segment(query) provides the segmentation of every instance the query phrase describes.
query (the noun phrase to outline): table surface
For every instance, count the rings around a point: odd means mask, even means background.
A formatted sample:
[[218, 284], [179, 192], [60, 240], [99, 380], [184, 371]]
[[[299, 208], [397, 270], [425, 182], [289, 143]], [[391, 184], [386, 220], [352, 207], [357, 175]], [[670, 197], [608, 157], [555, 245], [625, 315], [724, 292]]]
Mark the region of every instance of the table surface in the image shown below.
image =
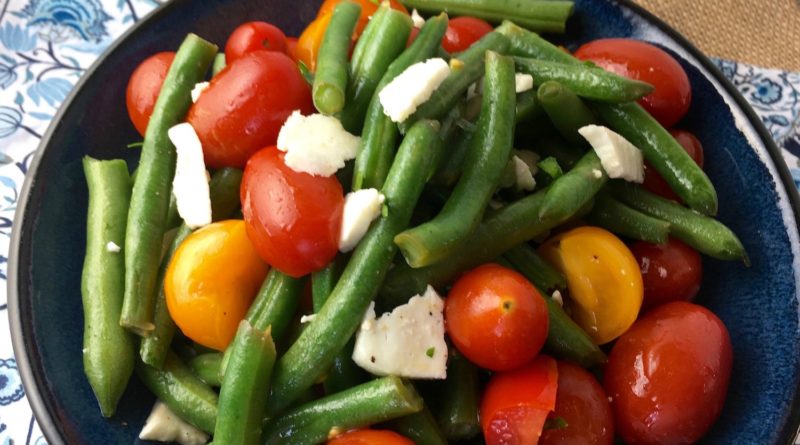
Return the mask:
[[[17, 369], [11, 346], [6, 309], [6, 283], [8, 246], [19, 193], [39, 141], [56, 111], [80, 76], [109, 44], [126, 29], [159, 4], [154, 0], [61, 0], [62, 7], [84, 7], [83, 22], [65, 22], [47, 9], [47, 2], [40, 0], [0, 0], [0, 445], [21, 444], [42, 445], [46, 443], [31, 413]], [[722, 59], [713, 59], [723, 72], [741, 92], [762, 119], [782, 151], [796, 184], [800, 187], [800, 73], [764, 68]]]

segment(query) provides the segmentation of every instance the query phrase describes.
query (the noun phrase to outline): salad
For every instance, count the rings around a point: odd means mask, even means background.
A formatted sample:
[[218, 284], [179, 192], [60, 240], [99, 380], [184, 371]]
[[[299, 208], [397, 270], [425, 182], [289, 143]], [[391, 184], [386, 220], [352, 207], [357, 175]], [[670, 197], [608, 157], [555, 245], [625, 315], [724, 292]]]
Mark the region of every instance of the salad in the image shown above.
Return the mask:
[[90, 197], [82, 288], [85, 319], [83, 364], [103, 416], [111, 417], [133, 373], [159, 398], [140, 435], [141, 439], [217, 444], [611, 444], [618, 439], [631, 444], [695, 443], [710, 429], [723, 408], [732, 367], [732, 342], [721, 319], [694, 302], [702, 281], [701, 255], [748, 264], [747, 254], [737, 236], [714, 218], [718, 206], [715, 189], [703, 171], [702, 142], [679, 126], [691, 103], [691, 85], [678, 61], [649, 43], [624, 39], [599, 39], [571, 51], [551, 44], [537, 33], [563, 32], [574, 5], [567, 1], [408, 0], [378, 4], [371, 0], [327, 0], [298, 39], [288, 37], [276, 26], [255, 20], [238, 26], [219, 53], [217, 46], [190, 33], [176, 52], [158, 53], [141, 62], [128, 83], [126, 108], [143, 141], [139, 165], [132, 174], [124, 161], [83, 159]]

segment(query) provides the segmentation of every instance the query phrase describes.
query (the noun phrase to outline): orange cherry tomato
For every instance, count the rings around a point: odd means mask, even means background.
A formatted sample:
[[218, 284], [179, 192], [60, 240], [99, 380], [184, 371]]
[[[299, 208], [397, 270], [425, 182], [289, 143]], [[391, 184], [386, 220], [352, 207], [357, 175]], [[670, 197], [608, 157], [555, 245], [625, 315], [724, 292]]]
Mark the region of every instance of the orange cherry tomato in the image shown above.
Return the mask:
[[175, 56], [175, 52], [161, 52], [147, 58], [138, 66], [129, 79], [126, 92], [126, 103], [129, 117], [137, 130], [143, 137], [162, 85]]
[[317, 55], [319, 51], [323, 37], [330, 21], [332, 13], [328, 13], [319, 16], [307, 26], [299, 38], [295, 49], [297, 61], [303, 63], [311, 72], [315, 72]]
[[240, 220], [229, 220], [215, 223], [199, 229], [187, 237], [175, 252], [165, 275], [164, 288], [168, 309], [172, 318], [184, 334], [196, 342], [210, 348], [223, 351], [234, 337], [238, 326], [258, 291], [268, 270], [268, 266], [260, 259], [247, 236], [244, 222]]
[[413, 441], [395, 432], [387, 430], [377, 430], [366, 429], [362, 430], [356, 430], [345, 433], [327, 442], [327, 445], [414, 445]]

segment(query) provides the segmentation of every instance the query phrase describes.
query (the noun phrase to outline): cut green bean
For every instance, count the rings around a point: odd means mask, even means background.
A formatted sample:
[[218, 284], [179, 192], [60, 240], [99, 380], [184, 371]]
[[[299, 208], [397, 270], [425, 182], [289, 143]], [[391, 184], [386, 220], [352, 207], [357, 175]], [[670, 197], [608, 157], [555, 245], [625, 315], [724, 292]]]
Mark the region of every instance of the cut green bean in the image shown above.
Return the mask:
[[543, 291], [546, 295], [550, 295], [554, 290], [565, 291], [567, 288], [567, 281], [563, 274], [562, 274], [539, 255], [529, 244], [523, 243], [512, 248], [503, 255], [513, 266], [530, 280], [535, 286]]
[[217, 47], [190, 33], [178, 50], [164, 81], [148, 125], [142, 149], [137, 178], [133, 188], [127, 223], [125, 246], [125, 293], [120, 324], [141, 336], [146, 336], [155, 328], [152, 321], [160, 256], [176, 160], [176, 152], [167, 135], [167, 130], [182, 121], [191, 103], [190, 90], [203, 79], [216, 53]]
[[394, 240], [411, 267], [422, 267], [437, 262], [447, 255], [454, 247], [463, 242], [480, 222], [487, 205], [498, 184], [511, 155], [513, 143], [515, 103], [515, 85], [514, 64], [511, 58], [487, 50], [486, 54], [483, 103], [476, 131], [473, 136], [460, 179], [441, 212], [431, 221], [398, 234]]
[[509, 54], [520, 57], [526, 57], [564, 63], [571, 63], [576, 64], [581, 62], [575, 58], [566, 50], [554, 45], [534, 32], [523, 28], [506, 19], [501, 25], [496, 28], [496, 31], [506, 36], [510, 41], [510, 45], [508, 49]]
[[221, 384], [220, 373], [220, 369], [223, 357], [223, 354], [218, 352], [208, 352], [194, 357], [189, 360], [188, 364], [196, 376], [200, 378], [206, 384], [213, 387], [219, 387]]
[[536, 164], [539, 172], [536, 179], [538, 185], [540, 181], [544, 185], [548, 185], [559, 178], [564, 174], [556, 158], [551, 156], [540, 161]]
[[602, 187], [608, 178], [595, 151], [588, 151], [573, 168], [558, 179], [548, 188], [540, 210], [540, 218], [562, 220], [574, 214], [581, 208], [585, 206]]
[[260, 442], [267, 394], [270, 386], [270, 378], [276, 355], [275, 347], [268, 328], [264, 331], [255, 328], [246, 320], [242, 320], [231, 346], [231, 354], [228, 367], [220, 391], [218, 409], [219, 413], [214, 432], [214, 443], [230, 445], [254, 445]]
[[573, 12], [574, 5], [573, 1], [523, 0], [401, 0], [409, 9], [415, 8], [423, 12], [444, 11], [455, 16], [463, 15], [481, 18], [491, 22], [499, 22], [506, 19], [513, 19], [525, 27], [540, 32], [550, 32], [561, 33], [565, 31], [566, 22]]
[[596, 196], [594, 208], [586, 217], [588, 222], [625, 237], [657, 244], [662, 244], [666, 242], [670, 231], [670, 223], [648, 215], [620, 202], [605, 192], [601, 192]]
[[421, 121], [409, 131], [400, 147], [382, 191], [386, 199], [385, 204], [387, 210], [384, 216], [374, 223], [356, 248], [335, 288], [314, 319], [277, 364], [273, 379], [273, 386], [268, 405], [268, 413], [273, 415], [279, 413], [317, 380], [331, 365], [334, 359], [357, 329], [367, 308], [376, 295], [396, 253], [393, 238], [407, 226], [426, 179], [434, 167], [431, 160], [441, 148], [441, 141], [438, 136], [438, 124], [430, 121]]
[[320, 45], [317, 57], [316, 70], [312, 90], [313, 101], [316, 108], [323, 114], [332, 115], [341, 111], [345, 103], [345, 96], [348, 79], [348, 56], [352, 35], [361, 12], [361, 8], [358, 4], [348, 1], [344, 1], [336, 5]]
[[740, 260], [749, 265], [749, 259], [745, 249], [738, 237], [727, 227], [717, 220], [686, 208], [675, 202], [650, 193], [640, 187], [625, 183], [616, 182], [611, 186], [615, 197], [626, 204], [651, 216], [664, 220], [670, 224], [670, 234], [703, 253], [712, 257], [724, 260]]
[[212, 212], [212, 220], [214, 222], [232, 218], [241, 207], [240, 194], [240, 189], [243, 173], [241, 169], [229, 167], [225, 167], [218, 170], [213, 174], [209, 183], [209, 189]]
[[[271, 421], [267, 427], [264, 441], [264, 445], [278, 445], [290, 442], [294, 445], [309, 445], [323, 443], [329, 439], [352, 429], [364, 427], [376, 423], [407, 415], [421, 410], [423, 406], [422, 400], [411, 385], [394, 376], [374, 380], [338, 393], [305, 404]], [[308, 362], [307, 366], [314, 365]]]
[[215, 76], [225, 68], [227, 64], [226, 62], [226, 58], [224, 53], [218, 53], [214, 58], [212, 65], [212, 77]]
[[86, 249], [81, 280], [81, 291], [84, 317], [83, 360], [84, 371], [97, 400], [103, 417], [113, 416], [118, 401], [125, 389], [133, 370], [135, 358], [135, 343], [132, 335], [119, 325], [124, 289], [124, 253], [118, 250], [124, 243], [126, 222], [132, 185], [126, 164], [123, 160], [101, 161], [84, 156], [83, 167], [88, 186], [89, 196], [86, 236]]
[[481, 429], [478, 417], [478, 409], [480, 398], [477, 367], [457, 352], [453, 351], [450, 356], [447, 372], [447, 377], [443, 384], [437, 384], [437, 390], [435, 400], [431, 400], [431, 409], [438, 424], [447, 439], [451, 441], [459, 441], [468, 439], [480, 433]]
[[534, 90], [530, 90], [518, 94], [516, 100], [516, 111], [515, 122], [518, 124], [527, 120], [534, 119], [542, 114], [543, 110], [537, 97], [537, 92]]
[[555, 81], [548, 81], [541, 84], [538, 89], [537, 96], [544, 110], [559, 133], [571, 144], [577, 147], [588, 148], [588, 143], [577, 131], [587, 125], [596, 124], [600, 122], [577, 95], [568, 88]]
[[385, 424], [386, 427], [413, 441], [414, 445], [448, 445], [447, 440], [429, 409], [423, 405], [423, 409], [418, 412], [391, 420]]

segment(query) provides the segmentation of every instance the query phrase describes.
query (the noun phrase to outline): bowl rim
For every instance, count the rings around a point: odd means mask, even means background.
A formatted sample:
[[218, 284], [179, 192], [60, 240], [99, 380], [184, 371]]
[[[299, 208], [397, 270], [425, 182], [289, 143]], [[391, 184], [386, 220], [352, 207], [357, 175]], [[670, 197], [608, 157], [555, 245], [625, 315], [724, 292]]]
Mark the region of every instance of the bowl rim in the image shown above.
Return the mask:
[[[104, 61], [130, 38], [151, 22], [192, 0], [172, 0], [157, 7], [120, 35], [92, 64], [74, 86], [58, 110], [37, 146], [36, 154], [24, 179], [13, 223], [13, 229], [9, 247], [9, 259], [7, 279], [7, 305], [13, 351], [28, 402], [43, 434], [50, 445], [64, 443], [64, 427], [57, 423], [49, 408], [53, 406], [52, 393], [40, 390], [47, 387], [43, 374], [38, 366], [34, 369], [34, 363], [39, 363], [31, 355], [26, 340], [34, 337], [31, 323], [23, 320], [18, 289], [19, 267], [18, 260], [23, 230], [19, 230], [28, 216], [28, 197], [41, 161], [55, 131], [77, 95]], [[630, 0], [603, 0], [609, 3], [628, 9], [640, 16], [650, 25], [657, 28], [698, 61], [703, 68], [714, 78], [731, 97], [755, 131], [773, 163], [781, 184], [786, 191], [796, 224], [800, 225], [800, 196], [779, 148], [755, 111], [715, 64], [686, 38], [657, 16]], [[795, 399], [790, 408], [787, 422], [778, 436], [778, 443], [793, 445], [800, 426], [800, 400]]]

